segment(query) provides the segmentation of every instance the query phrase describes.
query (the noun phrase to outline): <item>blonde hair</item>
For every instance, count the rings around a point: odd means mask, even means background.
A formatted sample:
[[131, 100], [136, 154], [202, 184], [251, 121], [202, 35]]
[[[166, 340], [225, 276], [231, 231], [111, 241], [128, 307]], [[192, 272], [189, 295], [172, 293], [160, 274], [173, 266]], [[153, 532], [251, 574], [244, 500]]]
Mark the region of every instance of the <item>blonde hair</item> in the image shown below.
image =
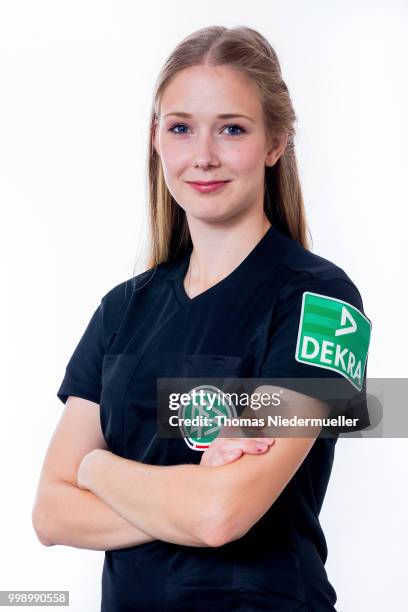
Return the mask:
[[183, 255], [192, 245], [190, 234], [185, 213], [172, 196], [166, 184], [160, 159], [153, 145], [154, 124], [159, 119], [161, 98], [167, 84], [180, 70], [197, 65], [228, 66], [243, 72], [258, 84], [267, 138], [271, 137], [275, 130], [288, 133], [288, 142], [284, 152], [273, 167], [265, 167], [264, 211], [269, 221], [284, 233], [309, 249], [303, 199], [294, 146], [294, 124], [296, 119], [288, 89], [282, 78], [278, 57], [269, 42], [256, 30], [243, 26], [229, 28], [221, 26], [213, 26], [200, 29], [190, 34], [179, 43], [164, 63], [156, 81], [150, 121], [147, 168], [147, 192], [149, 211], [149, 244], [148, 267], [152, 268], [163, 262], [172, 261]]

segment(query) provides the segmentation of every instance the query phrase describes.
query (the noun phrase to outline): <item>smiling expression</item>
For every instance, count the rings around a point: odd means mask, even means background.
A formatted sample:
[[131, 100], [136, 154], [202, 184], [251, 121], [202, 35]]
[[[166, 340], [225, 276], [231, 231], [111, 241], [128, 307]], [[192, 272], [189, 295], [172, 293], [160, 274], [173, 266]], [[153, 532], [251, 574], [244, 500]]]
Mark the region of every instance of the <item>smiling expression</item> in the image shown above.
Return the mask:
[[[273, 165], [284, 148], [277, 143], [268, 146], [258, 85], [250, 78], [229, 66], [217, 66], [199, 65], [180, 70], [168, 83], [162, 95], [159, 120], [154, 127], [153, 140], [156, 151], [160, 157], [167, 186], [173, 197], [188, 215], [207, 220], [220, 220], [233, 215], [245, 208], [259, 206], [262, 211], [265, 170], [265, 165]], [[228, 181], [215, 186], [208, 185], [201, 187], [192, 184], [197, 181], [205, 182], [218, 181]]]

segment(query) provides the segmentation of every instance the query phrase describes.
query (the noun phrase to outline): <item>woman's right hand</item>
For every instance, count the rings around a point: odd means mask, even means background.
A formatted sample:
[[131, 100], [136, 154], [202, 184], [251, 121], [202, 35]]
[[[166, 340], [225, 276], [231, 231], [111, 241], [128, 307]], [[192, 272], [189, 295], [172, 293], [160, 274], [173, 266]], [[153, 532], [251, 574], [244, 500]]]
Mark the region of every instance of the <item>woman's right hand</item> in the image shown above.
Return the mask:
[[215, 467], [230, 463], [240, 458], [242, 454], [246, 453], [251, 454], [263, 454], [276, 442], [274, 438], [224, 438], [217, 437], [205, 451], [201, 458], [200, 464], [211, 467]]

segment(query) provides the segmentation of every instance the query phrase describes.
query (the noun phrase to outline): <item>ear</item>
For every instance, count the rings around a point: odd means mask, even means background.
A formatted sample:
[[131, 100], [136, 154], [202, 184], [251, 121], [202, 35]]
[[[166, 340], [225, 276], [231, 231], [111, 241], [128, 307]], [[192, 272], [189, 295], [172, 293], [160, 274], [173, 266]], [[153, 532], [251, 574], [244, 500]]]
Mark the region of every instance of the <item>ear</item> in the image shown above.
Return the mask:
[[282, 131], [274, 135], [270, 141], [270, 148], [266, 151], [265, 164], [267, 166], [274, 166], [278, 160], [284, 152], [288, 142], [288, 133]]

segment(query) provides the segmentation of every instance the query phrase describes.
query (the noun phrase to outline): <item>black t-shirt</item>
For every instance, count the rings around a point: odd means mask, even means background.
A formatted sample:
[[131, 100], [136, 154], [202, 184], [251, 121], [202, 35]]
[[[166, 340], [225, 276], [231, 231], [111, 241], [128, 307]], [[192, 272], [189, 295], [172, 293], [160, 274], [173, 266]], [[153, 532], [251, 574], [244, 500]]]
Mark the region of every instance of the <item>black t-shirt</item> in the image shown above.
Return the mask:
[[[190, 252], [174, 262], [164, 263], [115, 286], [102, 298], [68, 364], [57, 396], [65, 403], [70, 394], [99, 403], [102, 430], [109, 449], [119, 456], [156, 465], [199, 464], [202, 452], [189, 446], [183, 438], [171, 439], [157, 437], [156, 382], [158, 377], [188, 377], [209, 376], [246, 377], [341, 378], [349, 388], [354, 387], [348, 379], [329, 365], [320, 367], [295, 358], [305, 292], [328, 297], [347, 305], [350, 313], [364, 313], [360, 292], [344, 271], [333, 263], [305, 249], [275, 226], [271, 226], [247, 257], [223, 280], [191, 299], [184, 289], [183, 280], [188, 267]], [[327, 557], [326, 541], [319, 522], [319, 516], [331, 471], [337, 436], [317, 439], [301, 466], [273, 505], [244, 537], [219, 547], [190, 547], [157, 540], [137, 546], [106, 552], [102, 580], [102, 612], [147, 611], [219, 611], [297, 610], [319, 612], [335, 610], [336, 592], [327, 577], [324, 565]], [[325, 310], [319, 302], [317, 316], [330, 316], [330, 308]], [[365, 360], [359, 377], [364, 390], [366, 371]]]

